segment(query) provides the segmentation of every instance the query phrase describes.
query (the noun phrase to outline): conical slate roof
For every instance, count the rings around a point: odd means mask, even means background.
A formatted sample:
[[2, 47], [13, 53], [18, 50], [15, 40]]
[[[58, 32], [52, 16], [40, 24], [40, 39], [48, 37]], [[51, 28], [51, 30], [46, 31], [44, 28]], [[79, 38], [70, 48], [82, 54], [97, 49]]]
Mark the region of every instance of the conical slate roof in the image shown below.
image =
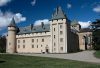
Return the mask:
[[77, 20], [73, 20], [71, 23], [71, 25], [80, 25]]
[[57, 19], [66, 19], [66, 16], [60, 6], [56, 8], [56, 10], [52, 16], [52, 20]]
[[11, 21], [11, 23], [7, 26], [10, 27], [16, 27], [15, 21], [13, 17]]

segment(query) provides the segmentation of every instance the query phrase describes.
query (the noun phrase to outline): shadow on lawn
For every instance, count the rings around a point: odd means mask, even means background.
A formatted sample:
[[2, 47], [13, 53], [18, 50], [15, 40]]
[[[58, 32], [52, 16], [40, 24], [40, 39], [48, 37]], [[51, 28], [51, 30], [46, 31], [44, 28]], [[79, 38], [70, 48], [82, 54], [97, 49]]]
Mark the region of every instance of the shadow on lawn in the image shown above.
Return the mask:
[[0, 61], [0, 63], [3, 63], [7, 61], [5, 61]]

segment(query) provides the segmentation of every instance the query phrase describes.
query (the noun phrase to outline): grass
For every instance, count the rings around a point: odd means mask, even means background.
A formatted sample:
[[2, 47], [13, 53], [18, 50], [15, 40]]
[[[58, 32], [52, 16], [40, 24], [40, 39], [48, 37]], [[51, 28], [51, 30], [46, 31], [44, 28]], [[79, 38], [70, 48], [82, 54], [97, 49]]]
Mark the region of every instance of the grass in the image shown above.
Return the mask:
[[29, 56], [21, 56], [17, 55], [5, 54], [0, 54], [0, 68], [100, 68], [100, 64], [89, 63], [76, 61], [62, 59], [50, 58], [39, 57]]
[[95, 57], [100, 58], [100, 50], [98, 51], [97, 51], [94, 53]]

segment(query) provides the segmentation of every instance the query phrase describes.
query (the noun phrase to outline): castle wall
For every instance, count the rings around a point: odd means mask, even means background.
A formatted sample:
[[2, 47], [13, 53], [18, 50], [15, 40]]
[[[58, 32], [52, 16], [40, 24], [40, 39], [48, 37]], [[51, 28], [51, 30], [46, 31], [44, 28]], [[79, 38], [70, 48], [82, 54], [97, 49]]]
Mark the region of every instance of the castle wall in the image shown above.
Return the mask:
[[[50, 32], [44, 32], [40, 33], [34, 33], [28, 34], [16, 35], [17, 41], [17, 52], [20, 53], [41, 53], [46, 52], [46, 48], [47, 49], [49, 50], [47, 51], [51, 53], [51, 37]], [[25, 40], [25, 41], [24, 42], [24, 40]]]
[[83, 33], [78, 33], [79, 37], [79, 44], [80, 50], [86, 50], [85, 45], [85, 41], [84, 36], [87, 36], [88, 38], [87, 49], [91, 49], [92, 47], [92, 32], [81, 32]]
[[68, 52], [77, 52], [79, 49], [79, 39], [77, 34], [70, 31], [69, 33], [68, 40]]

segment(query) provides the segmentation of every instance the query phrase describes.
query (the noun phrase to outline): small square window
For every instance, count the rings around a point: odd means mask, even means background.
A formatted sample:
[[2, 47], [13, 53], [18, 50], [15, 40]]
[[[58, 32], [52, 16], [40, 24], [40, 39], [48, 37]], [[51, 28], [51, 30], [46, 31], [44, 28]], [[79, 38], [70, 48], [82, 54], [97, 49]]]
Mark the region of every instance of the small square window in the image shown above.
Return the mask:
[[10, 41], [9, 44], [10, 45], [11, 45]]
[[60, 31], [60, 35], [64, 34], [63, 33], [63, 31]]
[[25, 40], [23, 40], [23, 43], [25, 43]]
[[32, 45], [32, 48], [34, 48], [34, 45]]
[[63, 38], [60, 38], [60, 42], [63, 42]]
[[55, 34], [54, 37], [55, 39]]
[[56, 46], [55, 42], [54, 45], [55, 46]]
[[18, 48], [20, 48], [20, 45], [18, 45]]
[[60, 25], [60, 29], [62, 29], [62, 25]]
[[55, 27], [54, 30], [55, 32]]
[[63, 47], [61, 47], [60, 50], [63, 50]]
[[42, 42], [44, 42], [44, 39], [42, 39]]
[[23, 45], [23, 48], [25, 48], [25, 45]]
[[20, 43], [20, 40], [18, 40], [18, 43]]
[[41, 46], [42, 48], [42, 45]]
[[54, 51], [56, 51], [56, 48], [54, 48]]
[[32, 39], [32, 42], [34, 42], [34, 39]]

